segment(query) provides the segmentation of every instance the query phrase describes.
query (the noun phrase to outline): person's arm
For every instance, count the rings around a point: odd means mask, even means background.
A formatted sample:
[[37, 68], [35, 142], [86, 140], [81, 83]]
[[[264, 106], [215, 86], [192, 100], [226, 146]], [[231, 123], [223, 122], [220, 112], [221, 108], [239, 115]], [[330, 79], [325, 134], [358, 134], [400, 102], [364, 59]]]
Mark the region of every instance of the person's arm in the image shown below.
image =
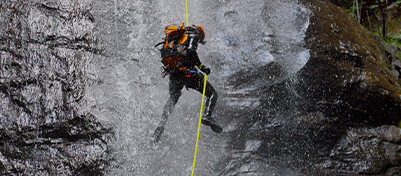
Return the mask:
[[202, 64], [199, 58], [196, 50], [199, 43], [199, 37], [195, 34], [190, 34], [189, 37], [189, 45], [187, 49], [188, 54], [191, 59], [191, 60], [200, 70], [206, 74], [210, 74], [211, 69], [207, 67]]
[[199, 37], [197, 35], [193, 34], [189, 34], [189, 42], [187, 50], [187, 52], [192, 63], [193, 62], [196, 66], [200, 66], [202, 64], [198, 56], [197, 52], [197, 48], [199, 41]]

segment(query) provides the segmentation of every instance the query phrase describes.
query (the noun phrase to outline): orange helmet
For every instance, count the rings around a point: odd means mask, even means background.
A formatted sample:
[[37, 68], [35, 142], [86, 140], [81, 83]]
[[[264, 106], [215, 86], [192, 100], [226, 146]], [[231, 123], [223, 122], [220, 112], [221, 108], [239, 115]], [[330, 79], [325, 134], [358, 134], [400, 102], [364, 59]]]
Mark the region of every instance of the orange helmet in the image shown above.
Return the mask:
[[201, 25], [197, 24], [198, 25], [192, 25], [198, 29], [198, 33], [201, 35], [199, 35], [200, 39], [200, 43], [202, 43], [204, 41], [205, 35], [204, 29]]
[[165, 31], [165, 35], [166, 33], [167, 38], [172, 37], [178, 34], [181, 34], [185, 32], [185, 28], [183, 22], [182, 22], [179, 24], [170, 22], [166, 24]]

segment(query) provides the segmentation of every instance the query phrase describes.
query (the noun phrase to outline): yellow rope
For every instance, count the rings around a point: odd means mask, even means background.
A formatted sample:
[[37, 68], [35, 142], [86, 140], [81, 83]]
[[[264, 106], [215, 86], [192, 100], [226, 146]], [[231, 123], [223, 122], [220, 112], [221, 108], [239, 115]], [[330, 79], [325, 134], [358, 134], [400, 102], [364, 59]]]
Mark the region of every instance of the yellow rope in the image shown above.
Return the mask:
[[191, 176], [195, 175], [194, 174], [196, 160], [198, 145], [200, 130], [202, 117], [204, 101], [206, 88], [207, 78], [207, 74], [205, 74], [204, 77], [204, 82], [202, 98], [202, 103], [200, 113], [198, 127], [197, 137], [195, 151], [193, 163], [192, 174]]
[[188, 19], [188, 4], [187, 0], [185, 1], [186, 15], [186, 26], [189, 26]]
[[[198, 126], [197, 137], [195, 150], [193, 164], [192, 172], [191, 176], [195, 175], [194, 174], [196, 161], [197, 151], [198, 147], [199, 139], [201, 124], [203, 110], [205, 94], [206, 90], [207, 76], [207, 74], [204, 74], [204, 83], [202, 97], [202, 101], [201, 106], [199, 119]], [[188, 2], [189, 1], [185, 0], [186, 16], [186, 26], [189, 26], [188, 17]]]

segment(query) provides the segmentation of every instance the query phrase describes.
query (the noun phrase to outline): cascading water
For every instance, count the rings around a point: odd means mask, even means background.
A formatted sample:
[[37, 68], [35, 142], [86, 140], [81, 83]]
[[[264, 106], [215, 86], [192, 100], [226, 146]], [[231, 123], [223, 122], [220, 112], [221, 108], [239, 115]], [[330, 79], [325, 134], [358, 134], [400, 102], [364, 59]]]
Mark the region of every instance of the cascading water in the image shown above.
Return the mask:
[[[276, 159], [259, 159], [264, 155], [250, 156], [262, 146], [268, 146], [272, 148], [271, 152], [285, 153], [285, 144], [276, 146], [273, 141], [256, 139], [251, 129], [262, 130], [270, 130], [285, 123], [287, 116], [295, 113], [282, 110], [287, 106], [284, 101], [292, 98], [283, 96], [281, 101], [273, 102], [280, 97], [265, 92], [275, 85], [285, 91], [291, 91], [291, 87], [282, 82], [287, 79], [294, 80], [294, 74], [308, 61], [309, 53], [302, 46], [305, 31], [308, 26], [308, 12], [294, 1], [268, 1], [256, 0], [234, 1], [227, 0], [219, 1], [188, 1], [189, 24], [200, 24], [205, 28], [207, 44], [199, 46], [198, 50], [201, 61], [212, 69], [209, 80], [220, 94], [215, 114], [216, 120], [220, 122], [224, 128], [224, 132], [220, 134], [213, 133], [208, 127], [202, 126], [195, 175], [204, 175], [273, 174], [293, 174], [297, 168], [288, 170], [285, 159], [282, 163]], [[167, 22], [185, 22], [185, 1], [120, 0], [108, 1], [92, 1], [92, 13], [95, 20], [94, 34], [97, 41], [97, 48], [102, 51], [90, 61], [87, 75], [89, 84], [85, 96], [86, 102], [85, 107], [106, 125], [115, 128], [115, 138], [111, 143], [113, 159], [106, 171], [108, 175], [187, 175], [191, 173], [201, 99], [201, 95], [193, 90], [185, 90], [168, 122], [160, 143], [154, 147], [149, 147], [149, 138], [159, 121], [164, 105], [168, 98], [168, 79], [161, 77], [159, 53], [152, 47], [164, 37], [163, 28]], [[263, 119], [269, 121], [265, 127], [258, 126]], [[279, 130], [287, 136], [291, 136], [291, 130]], [[276, 107], [271, 111], [263, 111], [263, 107]], [[279, 163], [270, 165], [273, 161]], [[274, 110], [275, 116], [271, 116]]]

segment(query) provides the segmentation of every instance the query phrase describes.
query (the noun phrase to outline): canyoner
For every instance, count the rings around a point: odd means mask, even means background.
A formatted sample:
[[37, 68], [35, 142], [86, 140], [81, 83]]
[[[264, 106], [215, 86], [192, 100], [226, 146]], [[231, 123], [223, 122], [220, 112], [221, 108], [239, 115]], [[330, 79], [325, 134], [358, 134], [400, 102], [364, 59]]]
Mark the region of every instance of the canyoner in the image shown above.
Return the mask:
[[[179, 23], [172, 23], [170, 22], [166, 24], [164, 31], [166, 36], [162, 42], [158, 43], [155, 47], [159, 47], [161, 45], [160, 49], [162, 66], [162, 77], [169, 76], [169, 92], [170, 96], [165, 105], [160, 122], [153, 134], [151, 141], [156, 144], [159, 141], [161, 136], [164, 131], [165, 125], [169, 116], [172, 112], [181, 95], [181, 91], [184, 87], [194, 89], [201, 93], [203, 92], [204, 86], [204, 79], [211, 71], [211, 69], [202, 64], [198, 56], [197, 51], [198, 44], [205, 44], [204, 37], [205, 39], [205, 33], [203, 27], [200, 25], [193, 25], [185, 27], [184, 26], [183, 22]], [[210, 83], [206, 81], [205, 85], [206, 107], [201, 123], [205, 125], [210, 126], [213, 131], [220, 134], [223, 130], [212, 116], [212, 112], [216, 104], [218, 96], [216, 91]], [[205, 75], [200, 72], [201, 70]]]

